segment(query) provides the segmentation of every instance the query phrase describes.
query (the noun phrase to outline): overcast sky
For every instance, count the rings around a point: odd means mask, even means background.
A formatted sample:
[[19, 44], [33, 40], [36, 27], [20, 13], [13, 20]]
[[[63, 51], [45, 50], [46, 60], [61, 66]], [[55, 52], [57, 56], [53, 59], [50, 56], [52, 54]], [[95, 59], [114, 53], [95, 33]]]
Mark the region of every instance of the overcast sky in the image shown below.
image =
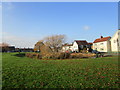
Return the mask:
[[12, 2], [8, 2], [6, 3], [2, 3], [2, 7], [1, 8], [1, 3], [0, 6], [0, 11], [2, 9], [2, 36], [3, 42], [9, 43], [10, 45], [14, 45], [17, 47], [33, 47], [36, 42], [44, 37], [49, 35], [60, 34], [65, 34], [67, 37], [67, 42], [71, 43], [74, 40], [86, 40], [89, 42], [93, 42], [97, 37], [98, 39], [101, 35], [104, 36], [111, 36], [115, 33], [118, 28], [118, 3], [116, 2], [67, 2], [61, 2], [57, 3], [53, 2], [46, 3], [38, 2]]

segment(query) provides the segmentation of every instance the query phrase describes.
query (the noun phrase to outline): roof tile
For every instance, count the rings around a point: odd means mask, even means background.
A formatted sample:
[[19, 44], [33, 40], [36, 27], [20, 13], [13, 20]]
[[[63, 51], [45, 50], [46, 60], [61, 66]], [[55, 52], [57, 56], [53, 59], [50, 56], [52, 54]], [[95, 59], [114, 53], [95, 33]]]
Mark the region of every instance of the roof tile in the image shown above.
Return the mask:
[[107, 37], [99, 38], [94, 41], [93, 43], [101, 42], [109, 40], [111, 37], [109, 36]]

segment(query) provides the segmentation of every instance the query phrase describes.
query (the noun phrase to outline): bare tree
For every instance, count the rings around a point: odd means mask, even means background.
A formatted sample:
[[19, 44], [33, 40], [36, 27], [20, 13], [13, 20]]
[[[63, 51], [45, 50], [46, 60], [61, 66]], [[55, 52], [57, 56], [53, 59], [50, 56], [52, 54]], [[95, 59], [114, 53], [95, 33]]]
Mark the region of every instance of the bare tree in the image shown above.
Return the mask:
[[4, 52], [8, 51], [9, 48], [9, 44], [5, 43], [1, 43], [0, 46], [0, 51]]
[[54, 51], [52, 52], [58, 52], [61, 48], [63, 44], [65, 41], [65, 35], [51, 35], [53, 36], [48, 36], [43, 39], [44, 44], [49, 47]]
[[3, 42], [3, 43], [0, 44], [0, 47], [6, 47], [10, 45], [8, 44]]

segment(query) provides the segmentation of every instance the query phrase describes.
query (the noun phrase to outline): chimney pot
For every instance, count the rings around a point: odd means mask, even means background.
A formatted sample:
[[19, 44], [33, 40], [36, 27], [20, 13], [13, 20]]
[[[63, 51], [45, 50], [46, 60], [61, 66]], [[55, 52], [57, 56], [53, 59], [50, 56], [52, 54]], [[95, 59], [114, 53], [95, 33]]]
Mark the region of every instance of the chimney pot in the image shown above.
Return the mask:
[[103, 36], [100, 37], [103, 38]]

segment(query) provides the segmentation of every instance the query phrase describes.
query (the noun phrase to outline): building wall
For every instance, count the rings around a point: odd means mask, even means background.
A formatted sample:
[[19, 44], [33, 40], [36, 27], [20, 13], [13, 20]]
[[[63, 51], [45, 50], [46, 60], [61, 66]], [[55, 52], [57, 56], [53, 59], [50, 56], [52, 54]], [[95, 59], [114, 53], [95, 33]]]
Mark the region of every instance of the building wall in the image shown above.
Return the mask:
[[111, 50], [112, 52], [116, 52], [120, 51], [120, 30], [118, 30], [113, 36], [110, 41], [111, 41]]
[[70, 50], [73, 51], [73, 46], [69, 46]]
[[79, 51], [78, 46], [79, 45], [75, 42], [74, 41], [73, 46], [63, 46], [62, 49], [63, 53], [64, 52], [68, 50], [71, 50], [73, 53], [73, 51], [77, 51], [78, 52]]
[[96, 50], [100, 52], [109, 52], [110, 50], [110, 41], [102, 41], [104, 42], [93, 43], [93, 50]]
[[62, 49], [63, 52], [67, 51], [69, 48], [69, 46], [63, 46]]
[[107, 42], [107, 52], [111, 52], [111, 43], [110, 38]]
[[71, 50], [76, 51], [78, 52], [79, 51], [78, 46], [78, 45], [75, 41], [73, 44], [73, 48], [72, 46], [73, 49]]
[[120, 53], [120, 29], [118, 32], [118, 50]]
[[64, 52], [68, 50], [74, 51], [73, 50], [73, 46], [63, 46], [62, 49], [63, 53]]

